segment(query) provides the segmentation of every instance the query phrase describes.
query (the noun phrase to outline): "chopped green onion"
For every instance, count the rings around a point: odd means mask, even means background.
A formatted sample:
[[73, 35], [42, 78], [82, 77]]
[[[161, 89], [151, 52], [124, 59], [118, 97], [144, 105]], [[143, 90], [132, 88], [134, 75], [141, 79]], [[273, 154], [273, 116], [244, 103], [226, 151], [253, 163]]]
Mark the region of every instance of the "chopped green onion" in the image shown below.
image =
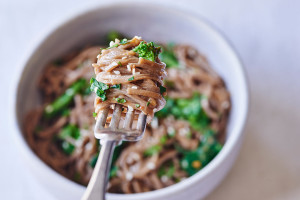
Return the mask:
[[157, 59], [159, 52], [160, 54], [161, 48], [162, 47], [155, 47], [154, 43], [152, 42], [147, 43], [143, 41], [141, 41], [139, 45], [132, 50], [140, 55], [138, 56], [141, 57], [145, 59], [149, 60], [153, 62]]
[[121, 89], [121, 84], [116, 84], [111, 86], [110, 87], [110, 88]]
[[158, 153], [162, 150], [162, 146], [160, 145], [154, 145], [150, 147], [144, 151], [144, 155], [146, 156], [150, 156], [154, 155]]
[[97, 117], [97, 113], [95, 112], [93, 112], [93, 117]]
[[71, 124], [67, 124], [69, 125], [64, 126], [58, 134], [58, 136], [59, 138], [64, 140], [65, 139], [69, 137], [76, 139], [76, 140], [80, 138], [80, 132], [79, 128], [75, 125]]
[[169, 43], [167, 46], [162, 48], [162, 52], [160, 53], [159, 57], [163, 63], [164, 62], [166, 64], [167, 68], [173, 68], [173, 67], [177, 68], [179, 65], [178, 59], [177, 58], [174, 52], [174, 46], [176, 46], [172, 43]]
[[67, 89], [63, 95], [57, 98], [54, 102], [50, 104], [45, 107], [44, 114], [46, 118], [52, 118], [63, 111], [72, 101], [75, 95], [81, 91], [85, 86], [86, 84], [86, 80], [82, 79], [79, 79], [79, 80], [72, 84], [70, 88]]
[[136, 104], [135, 107], [138, 108], [140, 107], [140, 104]]
[[130, 81], [134, 80], [134, 76], [132, 76], [132, 77], [127, 80]]
[[90, 82], [91, 84], [90, 88], [91, 90], [92, 91], [96, 93], [98, 97], [100, 97], [104, 102], [107, 99], [106, 94], [106, 90], [110, 89], [108, 88], [110, 87], [106, 84], [98, 81], [94, 78], [91, 78]]
[[122, 34], [117, 31], [113, 30], [109, 32], [108, 32], [107, 36], [107, 40], [108, 42], [113, 41], [115, 41], [115, 39], [119, 39], [123, 37]]
[[95, 167], [98, 157], [99, 154], [98, 153], [94, 155], [93, 155], [89, 163], [89, 164], [93, 169]]
[[125, 103], [126, 101], [126, 99], [122, 98], [115, 98], [113, 99], [119, 103]]
[[162, 86], [160, 86], [160, 93], [162, 94], [166, 92], [166, 88]]
[[65, 154], [70, 155], [72, 154], [75, 148], [75, 146], [74, 145], [69, 143], [70, 142], [64, 141], [62, 143], [62, 149]]
[[110, 178], [116, 177], [117, 175], [118, 167], [116, 166], [112, 166], [112, 167], [110, 171]]

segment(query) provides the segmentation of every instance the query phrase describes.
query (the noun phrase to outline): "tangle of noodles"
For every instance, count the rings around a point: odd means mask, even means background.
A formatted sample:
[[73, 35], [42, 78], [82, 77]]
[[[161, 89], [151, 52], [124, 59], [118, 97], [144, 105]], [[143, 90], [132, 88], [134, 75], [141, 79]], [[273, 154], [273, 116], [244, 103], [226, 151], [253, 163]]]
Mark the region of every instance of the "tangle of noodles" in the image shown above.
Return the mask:
[[[148, 121], [151, 121], [154, 113], [162, 109], [166, 102], [161, 93], [160, 88], [163, 84], [163, 80], [166, 76], [165, 67], [166, 65], [157, 58], [153, 61], [140, 57], [139, 54], [133, 51], [135, 47], [139, 46], [143, 40], [137, 36], [130, 40], [125, 40], [126, 44], [120, 44], [120, 40], [116, 39], [115, 43], [111, 42], [111, 48], [102, 50], [98, 57], [98, 61], [93, 65], [97, 81], [106, 84], [110, 87], [107, 93], [107, 99], [103, 101], [99, 96], [96, 97], [95, 102], [95, 111], [97, 114], [106, 108], [111, 108], [112, 105], [116, 103], [120, 104], [124, 106], [124, 112], [126, 112], [127, 107], [136, 110], [141, 111], [148, 115]], [[118, 88], [111, 88], [111, 86], [120, 84]], [[110, 109], [110, 114], [112, 114], [113, 109]], [[122, 99], [123, 103], [120, 103], [120, 99]], [[112, 116], [108, 116], [109, 119]]]
[[[174, 45], [170, 51], [169, 46], [164, 46], [161, 60], [166, 63], [168, 76], [165, 80], [168, 95], [166, 106], [156, 114], [151, 123], [147, 128], [142, 140], [135, 143], [124, 143], [116, 148], [110, 176], [109, 191], [117, 193], [133, 193], [144, 192], [159, 189], [176, 183], [192, 175], [201, 169], [214, 158], [221, 149], [224, 142], [227, 121], [230, 109], [230, 96], [223, 81], [211, 67], [205, 57], [192, 47], [185, 45]], [[50, 64], [45, 69], [38, 84], [42, 99], [42, 105], [29, 112], [24, 121], [24, 132], [28, 143], [35, 153], [46, 163], [59, 173], [68, 178], [86, 186], [90, 178], [100, 147], [99, 142], [94, 138], [93, 127], [95, 119], [93, 103], [96, 95], [89, 92], [89, 80], [93, 75], [92, 62], [97, 64], [93, 66], [97, 73], [97, 80], [101, 80], [107, 84], [121, 84], [121, 90], [111, 89], [107, 92], [107, 99], [103, 105], [96, 102], [96, 113], [110, 103], [115, 103], [111, 98], [115, 97], [127, 99], [124, 105], [136, 108], [134, 104], [140, 104], [141, 108], [137, 112], [141, 111], [151, 115], [152, 109], [160, 110], [164, 103], [158, 89], [162, 82], [164, 66], [157, 60], [154, 67], [144, 68], [149, 65], [148, 61], [140, 59], [130, 51], [139, 41], [137, 37], [135, 45], [130, 43], [102, 51], [100, 58], [101, 63], [97, 62], [96, 57], [101, 52], [100, 47], [90, 47], [63, 57], [58, 64]], [[123, 76], [134, 76], [136, 81], [129, 82], [127, 77], [124, 80]], [[122, 66], [111, 66], [111, 58], [117, 63], [121, 62]], [[135, 68], [135, 72], [127, 70], [127, 65]], [[174, 62], [168, 62], [171, 57]], [[142, 90], [151, 91], [150, 94]], [[151, 105], [147, 107], [148, 100]], [[136, 77], [142, 77], [139, 81]], [[101, 67], [105, 67], [104, 71]]]

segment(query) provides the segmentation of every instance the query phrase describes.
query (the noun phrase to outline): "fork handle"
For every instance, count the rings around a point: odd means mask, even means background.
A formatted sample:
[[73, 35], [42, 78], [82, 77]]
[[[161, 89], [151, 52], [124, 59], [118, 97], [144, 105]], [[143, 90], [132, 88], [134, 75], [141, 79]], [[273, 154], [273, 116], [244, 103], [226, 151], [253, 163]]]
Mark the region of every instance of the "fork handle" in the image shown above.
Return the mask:
[[105, 200], [105, 196], [106, 192], [110, 169], [111, 165], [112, 155], [113, 157], [114, 148], [116, 145], [117, 141], [111, 140], [102, 140], [101, 143], [101, 147], [100, 154], [99, 156], [95, 167], [93, 173], [86, 190], [82, 198], [82, 200]]

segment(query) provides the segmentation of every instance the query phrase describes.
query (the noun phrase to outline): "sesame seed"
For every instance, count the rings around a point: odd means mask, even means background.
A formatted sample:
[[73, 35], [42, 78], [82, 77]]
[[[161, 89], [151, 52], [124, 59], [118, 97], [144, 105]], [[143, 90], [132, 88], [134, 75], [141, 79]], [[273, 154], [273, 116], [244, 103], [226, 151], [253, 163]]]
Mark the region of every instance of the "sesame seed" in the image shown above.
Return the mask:
[[151, 122], [151, 127], [155, 129], [158, 128], [158, 121], [157, 117], [154, 117]]
[[139, 36], [137, 36], [133, 37], [139, 40], [143, 39]]
[[94, 147], [93, 146], [91, 143], [87, 143], [85, 146], [85, 149], [89, 151], [90, 150]]
[[132, 86], [132, 89], [138, 89], [138, 87], [136, 86]]
[[112, 72], [116, 73], [115, 74], [119, 75], [120, 73], [120, 71], [116, 71], [118, 70]]
[[131, 112], [133, 111], [133, 108], [130, 106], [128, 106], [128, 111]]
[[114, 45], [114, 42], [112, 40], [109, 44], [110, 47]]
[[165, 183], [170, 179], [165, 175], [164, 174], [161, 178], [161, 180], [164, 184]]
[[155, 169], [155, 164], [152, 162], [148, 162], [146, 166], [147, 166], [147, 168], [151, 170]]
[[131, 181], [133, 178], [133, 174], [129, 172], [127, 172], [126, 175], [126, 180]]
[[188, 162], [185, 160], [184, 159], [181, 163], [183, 168], [187, 168], [188, 166]]
[[109, 65], [113, 67], [118, 66], [118, 63], [114, 62], [113, 62]]
[[128, 71], [131, 71], [131, 67], [132, 66], [128, 65], [127, 66]]

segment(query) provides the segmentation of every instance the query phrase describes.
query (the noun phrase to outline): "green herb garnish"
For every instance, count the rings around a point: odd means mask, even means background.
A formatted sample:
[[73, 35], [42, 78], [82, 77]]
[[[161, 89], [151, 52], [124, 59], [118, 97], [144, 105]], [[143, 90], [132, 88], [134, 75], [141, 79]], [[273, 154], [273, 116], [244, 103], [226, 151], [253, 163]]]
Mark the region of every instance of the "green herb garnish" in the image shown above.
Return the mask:
[[95, 112], [93, 112], [93, 117], [97, 117], [97, 113]]
[[58, 137], [61, 139], [65, 139], [69, 137], [70, 137], [77, 140], [80, 136], [80, 132], [78, 127], [77, 126], [72, 124], [69, 124], [62, 128], [62, 130], [58, 133]]
[[168, 45], [162, 48], [162, 52], [159, 54], [159, 58], [162, 59], [160, 60], [166, 64], [167, 68], [173, 68], [173, 67], [177, 68], [179, 65], [178, 59], [177, 58], [174, 52], [174, 45], [175, 47], [174, 43], [169, 43]]
[[132, 76], [132, 77], [127, 80], [130, 81], [134, 80], [134, 76]]
[[110, 86], [110, 88], [119, 89], [121, 89], [121, 84], [117, 84]]
[[108, 44], [110, 41], [115, 41], [115, 39], [118, 39], [123, 37], [123, 35], [117, 31], [113, 30], [109, 32], [108, 31], [107, 38], [106, 36]]
[[154, 155], [158, 153], [162, 150], [162, 146], [160, 145], [154, 145], [150, 147], [144, 151], [144, 155], [146, 156], [150, 156]]
[[173, 163], [171, 163], [167, 162], [167, 163], [163, 165], [158, 169], [157, 173], [158, 177], [167, 176], [169, 178], [173, 177], [173, 176], [175, 172], [175, 167]]
[[136, 104], [135, 107], [138, 108], [140, 107], [140, 104]]
[[75, 148], [76, 147], [72, 144], [66, 141], [63, 141], [62, 144], [62, 149], [65, 154], [70, 155], [72, 154]]
[[162, 49], [158, 46], [159, 47], [155, 47], [153, 42], [146, 43], [143, 41], [141, 41], [139, 45], [132, 50], [140, 55], [138, 56], [143, 58], [154, 62], [158, 56], [161, 50]]
[[150, 102], [147, 102], [146, 106], [149, 106], [150, 104]]
[[112, 178], [117, 176], [118, 167], [116, 166], [112, 166], [111, 170], [110, 171], [110, 176], [108, 177]]
[[64, 111], [65, 108], [72, 102], [75, 95], [85, 88], [86, 84], [86, 80], [82, 79], [79, 79], [79, 80], [72, 84], [71, 87], [66, 90], [64, 94], [57, 98], [54, 102], [50, 104], [45, 107], [44, 114], [46, 118], [51, 118]]
[[91, 78], [90, 82], [91, 84], [90, 88], [91, 90], [92, 91], [96, 93], [98, 97], [99, 96], [102, 100], [103, 101], [105, 101], [107, 99], [106, 94], [106, 90], [110, 89], [108, 85], [101, 82], [98, 82], [95, 78]]
[[89, 163], [92, 168], [94, 168], [96, 164], [99, 154], [98, 153], [94, 155], [93, 155]]
[[160, 93], [162, 94], [166, 92], [166, 88], [162, 86], [160, 86]]
[[122, 66], [122, 64], [119, 60], [118, 65], [121, 66]]
[[119, 103], [125, 103], [126, 101], [126, 99], [122, 98], [115, 98], [113, 99]]
[[192, 128], [200, 132], [201, 132], [209, 127], [210, 120], [202, 108], [201, 103], [202, 98], [206, 98], [203, 96], [198, 95], [200, 94], [194, 94], [193, 98], [187, 99], [175, 99], [167, 98], [167, 101], [165, 106], [163, 109], [156, 113], [157, 118], [164, 118], [170, 115], [172, 115], [177, 119], [182, 119], [188, 121]]
[[121, 40], [119, 44], [125, 44], [129, 42], [129, 41], [125, 38]]

